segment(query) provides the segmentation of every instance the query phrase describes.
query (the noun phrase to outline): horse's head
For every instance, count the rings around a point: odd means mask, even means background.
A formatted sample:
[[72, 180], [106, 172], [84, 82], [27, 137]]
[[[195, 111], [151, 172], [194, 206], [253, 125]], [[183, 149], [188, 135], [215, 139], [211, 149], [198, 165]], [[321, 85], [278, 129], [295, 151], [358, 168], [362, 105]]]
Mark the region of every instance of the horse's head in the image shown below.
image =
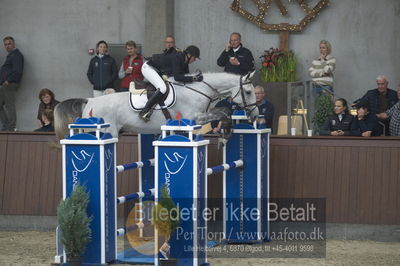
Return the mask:
[[224, 73], [204, 73], [203, 92], [209, 95], [212, 101], [214, 101], [229, 97], [231, 97], [241, 108], [245, 109], [248, 114], [253, 119], [258, 113], [258, 109], [255, 104], [256, 103], [256, 99], [253, 86], [251, 80], [255, 72], [250, 73], [246, 75], [242, 76], [235, 74], [223, 72]]
[[237, 103], [245, 110], [246, 110], [247, 115], [251, 117], [252, 121], [258, 114], [258, 109], [256, 106], [256, 98], [253, 85], [251, 79], [254, 75], [255, 71], [252, 72], [240, 77], [240, 80], [238, 86], [233, 89], [232, 92], [232, 96], [233, 100]]

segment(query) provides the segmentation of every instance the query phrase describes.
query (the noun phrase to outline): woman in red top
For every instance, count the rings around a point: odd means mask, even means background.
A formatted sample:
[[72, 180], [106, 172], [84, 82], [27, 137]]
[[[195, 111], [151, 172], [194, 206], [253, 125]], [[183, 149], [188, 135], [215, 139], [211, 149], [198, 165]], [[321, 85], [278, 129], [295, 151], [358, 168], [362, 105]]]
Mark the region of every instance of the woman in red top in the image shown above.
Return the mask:
[[119, 77], [121, 80], [120, 87], [120, 91], [128, 91], [129, 89], [130, 82], [136, 80], [143, 80], [143, 76], [141, 72], [141, 68], [143, 64], [143, 57], [137, 53], [137, 47], [135, 42], [131, 40], [126, 42], [126, 47], [128, 55], [124, 57], [119, 72]]

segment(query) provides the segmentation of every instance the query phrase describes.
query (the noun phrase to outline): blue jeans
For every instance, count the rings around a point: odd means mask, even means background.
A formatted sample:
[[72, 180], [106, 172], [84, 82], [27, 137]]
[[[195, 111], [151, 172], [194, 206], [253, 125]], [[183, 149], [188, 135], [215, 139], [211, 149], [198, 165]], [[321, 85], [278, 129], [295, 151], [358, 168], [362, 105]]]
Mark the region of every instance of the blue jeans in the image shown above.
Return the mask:
[[324, 85], [314, 84], [313, 91], [314, 94], [315, 92], [315, 96], [320, 96], [323, 92], [324, 91], [330, 92], [332, 94], [334, 93], [333, 88], [332, 86], [328, 85]]

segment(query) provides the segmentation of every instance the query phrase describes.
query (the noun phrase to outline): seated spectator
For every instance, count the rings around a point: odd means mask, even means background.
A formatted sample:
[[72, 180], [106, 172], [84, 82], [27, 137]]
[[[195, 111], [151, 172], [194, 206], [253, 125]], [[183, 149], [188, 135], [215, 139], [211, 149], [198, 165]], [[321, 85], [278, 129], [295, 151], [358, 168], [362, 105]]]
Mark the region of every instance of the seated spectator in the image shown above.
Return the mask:
[[324, 124], [321, 128], [319, 134], [325, 136], [342, 136], [357, 135], [356, 123], [354, 121], [354, 117], [350, 114], [346, 99], [340, 98], [335, 101], [334, 108], [334, 114], [328, 117], [328, 118]]
[[320, 53], [319, 57], [312, 61], [312, 65], [309, 69], [309, 73], [315, 85], [314, 89], [316, 94], [320, 95], [324, 92], [333, 94], [333, 71], [335, 70], [336, 60], [331, 54], [332, 49], [330, 43], [325, 40], [321, 40], [319, 46]]
[[262, 86], [258, 85], [253, 89], [255, 90], [256, 102], [259, 111], [259, 115], [263, 115], [265, 117], [264, 118], [259, 119], [264, 121], [259, 121], [266, 125], [266, 128], [270, 128], [272, 132], [272, 125], [274, 113], [274, 108], [273, 104], [265, 99], [265, 94], [264, 89]]
[[398, 85], [397, 86], [397, 96], [399, 100], [394, 106], [385, 112], [383, 113], [378, 114], [377, 117], [381, 119], [390, 119], [389, 128], [389, 129], [390, 136], [400, 136], [400, 84]]
[[[370, 90], [358, 101], [366, 102], [368, 105], [368, 109], [370, 113], [375, 114], [379, 114], [385, 112], [395, 105], [398, 100], [396, 92], [388, 87], [388, 83], [387, 79], [384, 75], [380, 75], [376, 78], [377, 88]], [[390, 123], [389, 119], [380, 119], [384, 126], [385, 130], [385, 135], [389, 136], [389, 131], [387, 130], [389, 127], [389, 123]], [[382, 130], [383, 132], [383, 127]]]
[[121, 80], [120, 87], [119, 91], [129, 91], [130, 83], [135, 80], [143, 80], [144, 78], [141, 71], [141, 68], [143, 64], [143, 57], [137, 53], [137, 46], [135, 42], [131, 40], [126, 42], [126, 47], [128, 55], [124, 57], [119, 71], [118, 75]]
[[54, 132], [54, 115], [53, 110], [49, 109], [45, 109], [42, 114], [41, 119], [43, 122], [44, 123], [43, 126], [33, 131], [38, 132]]
[[356, 106], [357, 112], [357, 116], [355, 120], [357, 126], [358, 134], [364, 137], [376, 136], [380, 136], [382, 134], [378, 119], [375, 114], [371, 114], [368, 110], [368, 104], [364, 102], [359, 102]]
[[44, 126], [44, 122], [42, 120], [42, 113], [46, 110], [48, 109], [54, 111], [55, 107], [55, 106], [60, 102], [55, 99], [55, 95], [50, 89], [44, 88], [45, 89], [41, 89], [38, 96], [40, 101], [39, 107], [38, 108], [37, 119], [39, 120], [40, 126]]

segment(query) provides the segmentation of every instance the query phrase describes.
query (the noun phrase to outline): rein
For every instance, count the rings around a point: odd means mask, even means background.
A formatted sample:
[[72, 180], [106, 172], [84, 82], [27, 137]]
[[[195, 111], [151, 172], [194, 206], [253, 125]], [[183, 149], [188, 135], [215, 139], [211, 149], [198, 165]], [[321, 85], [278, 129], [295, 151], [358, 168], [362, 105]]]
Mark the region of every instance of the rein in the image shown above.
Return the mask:
[[[211, 104], [213, 102], [217, 100], [223, 99], [223, 97], [221, 93], [216, 89], [208, 83], [203, 80], [202, 82], [214, 92], [214, 96], [212, 97], [211, 97], [200, 91], [185, 84], [173, 82], [170, 82], [174, 85], [178, 85], [193, 91], [205, 97], [209, 100], [206, 110], [207, 111], [208, 111]], [[236, 94], [232, 97], [232, 100], [236, 98], [239, 94], [240, 93], [242, 100], [243, 104], [242, 108], [246, 110], [246, 112], [252, 113], [251, 112], [256, 108], [256, 104], [255, 102], [251, 104], [247, 104], [245, 98], [243, 85], [251, 84], [251, 81], [242, 82], [242, 75], [240, 78], [240, 85], [239, 89]], [[255, 106], [254, 108], [250, 109], [247, 107], [253, 107], [251, 106]]]

